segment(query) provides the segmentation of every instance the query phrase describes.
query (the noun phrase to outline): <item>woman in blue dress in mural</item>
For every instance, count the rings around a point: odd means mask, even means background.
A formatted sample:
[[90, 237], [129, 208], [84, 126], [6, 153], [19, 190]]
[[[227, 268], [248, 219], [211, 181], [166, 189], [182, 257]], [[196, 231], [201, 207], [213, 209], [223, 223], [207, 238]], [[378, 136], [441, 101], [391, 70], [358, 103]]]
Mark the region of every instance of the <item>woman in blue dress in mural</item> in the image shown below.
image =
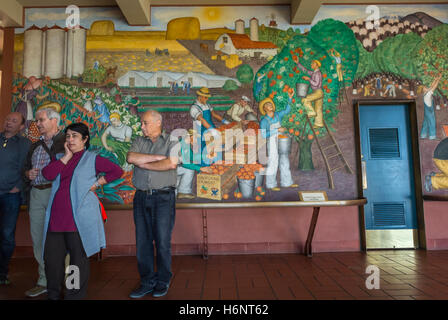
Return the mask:
[[106, 124], [110, 124], [110, 113], [106, 105], [102, 100], [101, 97], [97, 96], [94, 101], [95, 105], [93, 109], [98, 115], [98, 117], [97, 119], [101, 122]]

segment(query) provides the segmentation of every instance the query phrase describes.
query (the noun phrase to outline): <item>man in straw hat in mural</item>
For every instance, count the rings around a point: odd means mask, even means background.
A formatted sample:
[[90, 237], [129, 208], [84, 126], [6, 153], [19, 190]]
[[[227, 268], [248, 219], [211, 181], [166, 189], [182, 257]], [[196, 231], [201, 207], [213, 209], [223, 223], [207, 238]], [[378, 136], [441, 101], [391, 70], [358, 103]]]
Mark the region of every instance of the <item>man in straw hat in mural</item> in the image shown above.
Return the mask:
[[286, 153], [279, 154], [278, 143], [278, 136], [287, 130], [281, 126], [282, 118], [289, 113], [291, 110], [292, 97], [294, 96], [294, 89], [288, 93], [289, 99], [286, 109], [282, 111], [275, 112], [276, 108], [275, 104], [271, 98], [266, 98], [259, 103], [259, 108], [260, 112], [263, 116], [260, 121], [260, 127], [263, 138], [267, 139], [267, 152], [266, 185], [267, 188], [273, 191], [280, 191], [280, 189], [277, 185], [277, 172], [280, 167], [280, 183], [281, 187], [298, 187], [298, 185], [293, 183], [290, 168], [289, 155]]
[[[208, 104], [207, 101], [211, 96], [208, 88], [203, 87], [196, 91], [197, 99], [190, 108], [190, 114], [193, 119], [193, 129], [200, 133], [199, 138], [201, 143], [197, 143], [201, 146], [201, 154], [203, 154], [205, 146], [206, 146], [204, 134], [211, 131], [216, 128], [213, 122], [213, 118], [221, 122], [222, 123], [226, 122], [220, 115], [213, 110], [213, 107]], [[202, 157], [202, 163], [204, 163], [204, 157]]]
[[[323, 104], [322, 77], [321, 72], [319, 68], [321, 67], [321, 62], [317, 60], [313, 60], [311, 64], [312, 70], [308, 70], [299, 62], [299, 58], [295, 55], [293, 58], [299, 68], [304, 72], [311, 76], [303, 76], [302, 79], [309, 81], [311, 85], [312, 92], [302, 99], [302, 103], [305, 107], [307, 111], [307, 116], [310, 118], [315, 118], [313, 128], [319, 128], [323, 127], [323, 110], [322, 112]], [[314, 109], [313, 106], [313, 101], [314, 103]]]

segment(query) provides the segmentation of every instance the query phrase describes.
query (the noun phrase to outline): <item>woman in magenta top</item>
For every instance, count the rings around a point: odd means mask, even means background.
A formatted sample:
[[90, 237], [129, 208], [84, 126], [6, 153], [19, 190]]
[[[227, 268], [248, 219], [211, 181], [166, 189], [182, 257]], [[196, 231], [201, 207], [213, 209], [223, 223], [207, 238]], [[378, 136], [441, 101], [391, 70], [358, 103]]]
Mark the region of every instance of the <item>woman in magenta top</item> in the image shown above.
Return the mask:
[[44, 256], [48, 295], [48, 299], [59, 299], [65, 275], [64, 262], [67, 251], [70, 255], [70, 265], [78, 267], [80, 278], [80, 288], [66, 288], [65, 299], [81, 299], [86, 295], [89, 270], [89, 264], [88, 257], [97, 252], [105, 246], [104, 228], [99, 209], [99, 202], [94, 192], [97, 187], [120, 178], [123, 172], [121, 168], [107, 159], [88, 150], [90, 137], [87, 126], [82, 123], [74, 123], [65, 128], [66, 138], [64, 155], [54, 160], [43, 169], [42, 173], [47, 180], [53, 181], [52, 192], [46, 215], [46, 220], [44, 234]]

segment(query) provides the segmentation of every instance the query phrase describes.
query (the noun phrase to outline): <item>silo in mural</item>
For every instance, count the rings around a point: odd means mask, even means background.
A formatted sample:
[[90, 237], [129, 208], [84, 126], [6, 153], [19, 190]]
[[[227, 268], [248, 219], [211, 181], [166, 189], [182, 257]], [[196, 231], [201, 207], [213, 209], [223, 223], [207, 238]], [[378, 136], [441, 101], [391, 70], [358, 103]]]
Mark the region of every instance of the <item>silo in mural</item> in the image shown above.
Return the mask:
[[235, 21], [235, 30], [237, 34], [242, 34], [246, 33], [244, 31], [244, 27], [245, 25], [244, 20], [240, 19]]
[[259, 37], [258, 36], [258, 27], [259, 27], [258, 23], [258, 19], [255, 18], [255, 17], [250, 20], [250, 39], [253, 41], [258, 41]]
[[45, 70], [44, 75], [49, 77], [52, 79], [59, 79], [64, 76], [66, 56], [66, 31], [55, 25], [46, 31], [45, 61]]
[[68, 78], [80, 76], [84, 71], [85, 64], [86, 46], [86, 28], [80, 27], [76, 29], [68, 29], [67, 34], [67, 48], [66, 71], [66, 75]]
[[26, 77], [34, 76], [38, 78], [42, 77], [42, 64], [44, 39], [42, 30], [34, 25], [27, 29], [24, 34], [24, 48], [23, 52], [24, 56], [23, 67], [23, 75]]

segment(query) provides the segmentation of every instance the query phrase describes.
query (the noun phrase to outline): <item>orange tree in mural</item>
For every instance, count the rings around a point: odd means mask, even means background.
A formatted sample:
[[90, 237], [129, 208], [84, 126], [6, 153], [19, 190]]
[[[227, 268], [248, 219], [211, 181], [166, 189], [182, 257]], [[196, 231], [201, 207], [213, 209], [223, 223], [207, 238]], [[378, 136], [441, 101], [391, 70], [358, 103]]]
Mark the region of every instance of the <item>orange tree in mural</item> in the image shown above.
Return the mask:
[[375, 65], [375, 71], [390, 74], [394, 74], [400, 82], [406, 79], [414, 83], [419, 77], [419, 73], [417, 69], [413, 55], [413, 53], [422, 41], [421, 37], [414, 33], [409, 33], [407, 34], [401, 34], [394, 37], [388, 38], [375, 49], [373, 53], [373, 61]]
[[424, 85], [428, 87], [430, 86], [436, 76], [440, 73], [443, 75], [438, 87], [438, 94], [448, 97], [448, 24], [443, 24], [429, 31], [423, 39], [415, 49], [413, 57], [415, 59], [419, 74]]
[[[278, 111], [285, 109], [288, 101], [288, 91], [295, 89], [296, 97], [292, 99], [291, 113], [283, 118], [282, 126], [286, 128], [289, 135], [299, 143], [299, 170], [314, 170], [311, 147], [315, 137], [309, 125], [305, 126], [307, 119], [306, 109], [302, 102], [302, 97], [297, 96], [297, 90], [298, 84], [310, 82], [301, 78], [309, 75], [301, 70], [294, 60], [298, 57], [299, 61], [306, 69], [311, 70], [311, 64], [313, 60], [318, 60], [321, 64], [320, 70], [322, 75], [323, 105], [323, 118], [328, 127], [331, 128], [339, 112], [337, 108], [338, 104], [338, 95], [341, 84], [339, 84], [335, 59], [329, 54], [335, 50], [340, 54], [344, 80], [349, 83], [354, 79], [358, 63], [358, 50], [353, 32], [342, 22], [331, 19], [326, 19], [315, 25], [307, 35], [298, 35], [288, 42], [281, 52], [259, 70], [255, 76], [254, 85], [254, 96], [257, 101], [270, 97], [274, 102]], [[327, 134], [325, 127], [314, 131], [319, 138]], [[312, 92], [312, 87], [308, 87], [308, 94]], [[310, 122], [314, 123], [313, 117]]]

